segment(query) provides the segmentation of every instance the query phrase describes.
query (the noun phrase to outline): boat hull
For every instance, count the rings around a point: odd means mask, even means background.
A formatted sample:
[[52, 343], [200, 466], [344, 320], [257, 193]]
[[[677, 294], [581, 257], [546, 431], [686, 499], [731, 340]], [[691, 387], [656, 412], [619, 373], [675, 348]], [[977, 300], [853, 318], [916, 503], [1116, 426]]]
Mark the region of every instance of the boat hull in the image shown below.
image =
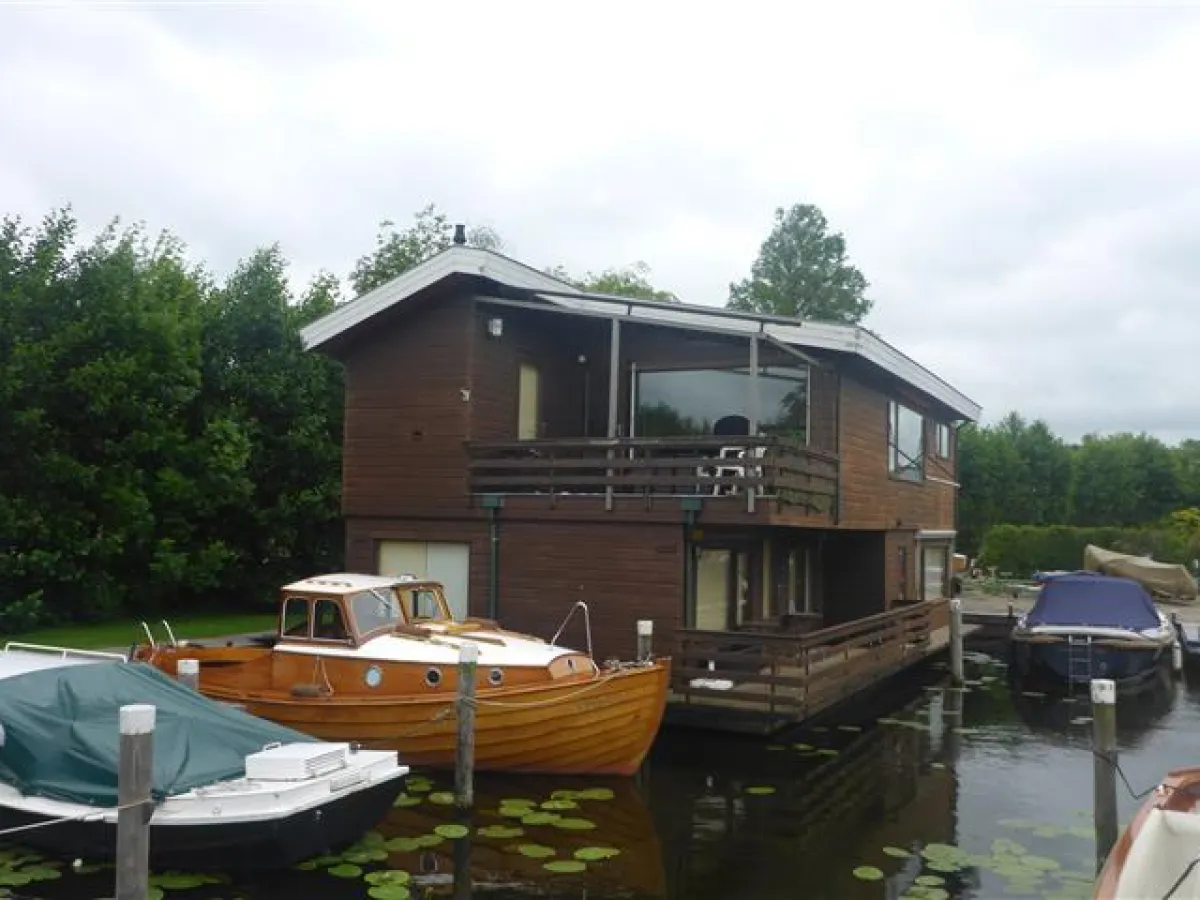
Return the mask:
[[1100, 678], [1123, 682], [1138, 681], [1151, 678], [1170, 662], [1171, 645], [1167, 643], [1150, 643], [1137, 647], [1109, 647], [1095, 643], [1090, 650], [1077, 644], [1072, 648], [1066, 636], [1052, 640], [1041, 635], [1037, 640], [1026, 640], [1014, 634], [1012, 638], [1013, 663], [1022, 675], [1044, 675], [1072, 685], [1086, 684], [1094, 679]]
[[[261, 817], [236, 821], [210, 820], [160, 824], [151, 820], [150, 845], [150, 868], [195, 871], [266, 870], [287, 868], [312, 857], [341, 851], [386, 817], [404, 781], [390, 778], [317, 806], [265, 821]], [[32, 828], [13, 837], [22, 845], [65, 858], [79, 858], [89, 862], [113, 860], [117, 841], [117, 824], [110, 820], [64, 822], [48, 827]], [[57, 815], [0, 805], [0, 830], [55, 820]]]
[[[664, 715], [670, 677], [670, 660], [660, 660], [510, 689], [478, 691], [475, 724], [475, 769], [481, 771], [541, 774], [633, 775], [639, 770], [656, 737]], [[298, 697], [279, 691], [241, 691], [228, 680], [206, 679], [210, 659], [191, 649], [179, 653], [201, 658], [200, 691], [214, 699], [242, 704], [247, 712], [324, 740], [357, 742], [368, 748], [395, 750], [409, 766], [437, 769], [454, 767], [458, 737], [454, 693], [447, 691], [426, 698], [407, 695], [380, 697], [336, 692]], [[161, 653], [154, 662], [170, 671], [173, 661]]]

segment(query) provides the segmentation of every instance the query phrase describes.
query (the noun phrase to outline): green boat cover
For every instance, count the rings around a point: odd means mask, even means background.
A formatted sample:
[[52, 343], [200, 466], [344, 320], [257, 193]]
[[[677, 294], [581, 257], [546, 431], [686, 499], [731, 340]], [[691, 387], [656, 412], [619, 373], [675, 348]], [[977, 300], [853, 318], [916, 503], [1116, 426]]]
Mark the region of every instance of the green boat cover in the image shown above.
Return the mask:
[[203, 697], [147, 664], [112, 661], [43, 669], [0, 679], [0, 722], [5, 736], [0, 751], [0, 779], [26, 794], [104, 807], [116, 806], [119, 762], [119, 708], [129, 704], [152, 704], [157, 708], [153, 745], [153, 793], [156, 800], [211, 783], [244, 776], [244, 757], [273, 742], [313, 742], [314, 738]]

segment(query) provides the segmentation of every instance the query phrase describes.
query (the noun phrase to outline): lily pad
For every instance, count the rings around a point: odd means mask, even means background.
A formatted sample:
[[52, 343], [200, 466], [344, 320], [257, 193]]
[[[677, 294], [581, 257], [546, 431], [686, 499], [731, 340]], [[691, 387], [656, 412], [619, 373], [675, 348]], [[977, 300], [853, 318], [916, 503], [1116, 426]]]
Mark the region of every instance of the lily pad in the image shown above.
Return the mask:
[[[606, 801], [614, 799], [615, 795], [614, 791], [610, 788], [604, 787], [597, 787], [580, 791], [572, 798], [564, 798], [568, 799]], [[556, 799], [559, 792], [555, 792], [552, 796]]]
[[574, 817], [566, 817], [556, 819], [551, 823], [556, 827], [565, 830], [590, 830], [595, 828], [596, 824], [592, 821], [587, 819]]
[[393, 806], [399, 808], [404, 808], [413, 807], [421, 804], [422, 798], [412, 796], [406, 793], [402, 793], [393, 801]]
[[[215, 883], [215, 879], [204, 874], [170, 871], [159, 874], [150, 875], [149, 884], [168, 890], [191, 890], [209, 884]], [[24, 874], [33, 875], [34, 869], [24, 869]], [[60, 873], [56, 873], [50, 878], [59, 877]], [[35, 880], [42, 880], [35, 875]]]
[[587, 867], [585, 862], [578, 860], [556, 860], [542, 864], [543, 868], [549, 871], [557, 873], [576, 873], [585, 871]]
[[444, 840], [441, 834], [433, 833], [417, 836], [414, 840], [419, 848], [429, 848], [441, 844]]
[[411, 876], [407, 871], [401, 870], [379, 870], [366, 874], [363, 880], [369, 884], [375, 885], [384, 884], [391, 884], [406, 885], [411, 882]]
[[776, 788], [772, 786], [750, 786], [745, 789], [745, 793], [751, 795], [762, 796], [774, 794], [776, 792]]
[[455, 800], [454, 792], [440, 791], [430, 793], [428, 796], [429, 801], [434, 804], [447, 806], [453, 804]]
[[552, 824], [562, 818], [558, 813], [543, 811], [533, 811], [528, 813], [521, 817], [522, 824], [531, 826]]
[[468, 827], [457, 823], [444, 823], [435, 827], [434, 832], [444, 838], [453, 840], [460, 839], [468, 835], [470, 831]]
[[[62, 872], [55, 868], [51, 868], [46, 866], [32, 866], [22, 870], [22, 873], [35, 882], [54, 880], [62, 877]], [[201, 881], [200, 885], [207, 882]]]
[[877, 881], [881, 880], [885, 877], [883, 871], [875, 867], [867, 866], [860, 866], [853, 870], [854, 877], [860, 880], [867, 881]]
[[543, 845], [530, 843], [531, 844], [522, 844], [517, 847], [517, 851], [522, 855], [531, 858], [544, 858], [556, 855], [556, 851], [551, 847]]
[[479, 828], [476, 833], [482, 837], [500, 839], [510, 839], [524, 835], [524, 829], [516, 826], [493, 825]]
[[362, 869], [357, 865], [347, 863], [343, 863], [332, 867], [327, 870], [329, 874], [341, 878], [357, 878], [362, 875]]
[[886, 846], [882, 848], [882, 852], [889, 856], [896, 858], [907, 858], [911, 856], [911, 852], [903, 848], [892, 846]]
[[367, 894], [373, 900], [409, 900], [412, 896], [410, 888], [404, 884], [394, 883], [383, 883], [374, 885], [368, 889]]
[[405, 837], [398, 837], [386, 841], [385, 845], [386, 849], [392, 852], [414, 852], [422, 847], [415, 838]]
[[937, 887], [945, 884], [945, 878], [941, 876], [935, 875], [924, 874], [916, 877], [914, 881], [918, 885], [924, 887]]
[[615, 848], [605, 847], [585, 847], [575, 850], [573, 855], [577, 859], [585, 861], [596, 861], [610, 859], [620, 854], [620, 850]]
[[579, 808], [579, 803], [572, 799], [551, 799], [540, 804], [541, 809], [546, 810], [567, 810]]

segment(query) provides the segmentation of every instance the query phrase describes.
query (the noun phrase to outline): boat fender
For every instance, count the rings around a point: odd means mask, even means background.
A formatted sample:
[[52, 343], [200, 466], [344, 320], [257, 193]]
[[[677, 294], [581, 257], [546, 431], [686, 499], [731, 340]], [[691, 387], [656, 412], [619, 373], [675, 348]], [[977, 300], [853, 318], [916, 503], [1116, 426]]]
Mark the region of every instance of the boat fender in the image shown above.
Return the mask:
[[291, 689], [292, 696], [297, 697], [320, 697], [324, 692], [321, 687], [315, 684], [294, 684]]

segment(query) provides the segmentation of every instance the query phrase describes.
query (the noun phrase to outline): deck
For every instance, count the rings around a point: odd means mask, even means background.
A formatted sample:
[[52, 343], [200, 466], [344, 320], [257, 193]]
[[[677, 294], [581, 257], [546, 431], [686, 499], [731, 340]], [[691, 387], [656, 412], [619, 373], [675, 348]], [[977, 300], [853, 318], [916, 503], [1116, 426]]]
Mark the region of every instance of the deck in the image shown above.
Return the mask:
[[944, 599], [908, 605], [884, 613], [800, 635], [684, 630], [678, 631], [668, 715], [670, 721], [726, 730], [769, 733], [810, 718], [854, 695], [878, 685], [886, 679], [949, 648], [948, 605]]

